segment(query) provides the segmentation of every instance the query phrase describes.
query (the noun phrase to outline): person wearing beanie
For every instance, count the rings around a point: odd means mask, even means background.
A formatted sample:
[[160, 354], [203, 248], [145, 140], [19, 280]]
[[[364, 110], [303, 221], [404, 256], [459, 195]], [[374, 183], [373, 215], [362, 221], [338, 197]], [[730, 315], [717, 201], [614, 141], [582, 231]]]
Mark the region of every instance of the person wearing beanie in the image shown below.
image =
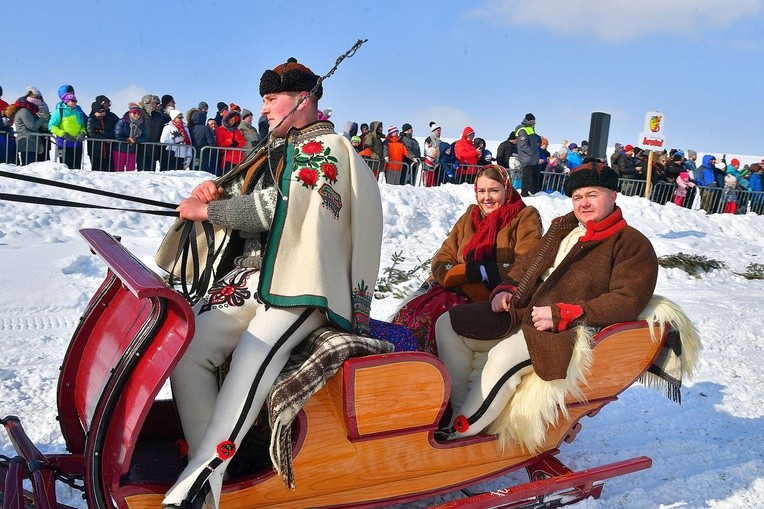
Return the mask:
[[[221, 260], [228, 261], [227, 274], [220, 265], [216, 280], [195, 307], [195, 334], [171, 376], [173, 394], [189, 451], [187, 465], [164, 497], [164, 507], [189, 507], [205, 503], [218, 508], [225, 473], [231, 459], [263, 407], [267, 395], [294, 348], [313, 331], [327, 324], [353, 334], [370, 334], [370, 307], [379, 269], [383, 221], [379, 186], [347, 138], [335, 132], [333, 124], [316, 120], [322, 91], [317, 74], [293, 57], [262, 73], [259, 90], [263, 100], [261, 111], [269, 123], [268, 143], [236, 166], [221, 180], [202, 182], [178, 207], [180, 220], [209, 221], [215, 230], [226, 231], [235, 239], [222, 248]], [[290, 465], [287, 460], [273, 464], [277, 474], [293, 487]], [[215, 371], [230, 354], [234, 360], [220, 389]], [[170, 267], [175, 261], [176, 249], [158, 253], [157, 263]], [[170, 229], [163, 245], [177, 240], [176, 225]], [[288, 451], [279, 451], [279, 457], [290, 458]], [[366, 354], [379, 353], [379, 348], [369, 348]], [[292, 422], [283, 422], [284, 429], [290, 429]]]
[[[653, 296], [658, 274], [658, 263], [654, 249], [647, 237], [628, 224], [616, 202], [618, 175], [604, 163], [586, 163], [571, 171], [565, 186], [565, 193], [572, 198], [573, 211], [554, 219], [537, 247], [510, 269], [509, 274], [492, 292], [489, 301], [455, 306], [439, 318], [435, 327], [438, 352], [451, 377], [451, 404], [454, 412], [449, 424], [438, 432], [439, 437], [451, 439], [476, 435], [493, 423], [490, 432], [505, 436], [511, 423], [503, 420], [494, 422], [505, 409], [522, 377], [534, 371], [542, 383], [553, 381], [556, 386], [564, 385], [557, 394], [562, 401], [583, 380], [587, 366], [579, 359], [588, 358], [589, 341], [582, 330], [586, 327], [600, 328], [617, 323], [636, 320]], [[477, 380], [471, 385], [473, 349], [484, 340], [495, 340]]]
[[64, 92], [61, 96], [61, 103], [52, 111], [50, 120], [47, 127], [55, 137], [56, 143], [59, 149], [59, 159], [71, 169], [82, 169], [83, 146], [87, 133], [87, 116], [78, 104], [78, 100], [72, 92]]
[[181, 111], [176, 109], [171, 109], [168, 113], [170, 120], [163, 128], [160, 138], [160, 142], [169, 145], [165, 151], [166, 157], [160, 160], [160, 171], [189, 169], [193, 155], [192, 141]]
[[241, 150], [246, 148], [246, 141], [239, 127], [241, 120], [241, 113], [237, 110], [232, 108], [222, 119], [222, 125], [218, 126], [216, 130], [216, 143], [220, 150], [220, 167], [222, 175], [226, 173], [243, 160], [245, 153]]
[[681, 173], [687, 173], [683, 163], [683, 155], [679, 150], [671, 156], [670, 160], [666, 163], [665, 170], [665, 175], [669, 182], [674, 183], [678, 183], [677, 179]]
[[243, 108], [241, 112], [241, 121], [239, 128], [245, 140], [244, 148], [254, 148], [260, 140], [260, 137], [257, 129], [253, 125], [254, 116], [250, 110]]
[[430, 135], [424, 140], [424, 154], [422, 180], [423, 184], [427, 187], [438, 185], [444, 181], [444, 177], [445, 171], [441, 168], [440, 161], [441, 152], [440, 151], [442, 129], [440, 125], [433, 121], [428, 124], [428, 128]]
[[229, 105], [222, 101], [217, 103], [216, 108], [217, 106], [217, 113], [215, 117], [215, 120], [218, 126], [221, 126], [222, 124], [223, 117], [228, 114], [229, 110]]
[[695, 187], [695, 183], [690, 180], [689, 172], [685, 171], [681, 171], [676, 179], [676, 187], [673, 194], [673, 203], [680, 207], [684, 206], [687, 195], [689, 190]]
[[408, 164], [404, 164], [404, 160], [410, 160], [410, 156], [405, 146], [399, 136], [399, 130], [397, 126], [390, 126], [387, 132], [387, 136], [383, 143], [385, 158], [385, 176], [387, 184], [405, 184], [408, 174]]
[[568, 165], [571, 170], [575, 168], [583, 163], [583, 159], [580, 148], [577, 143], [570, 143], [568, 146]]
[[118, 116], [110, 110], [111, 102], [105, 95], [98, 95], [91, 106], [91, 111], [88, 117], [86, 126], [87, 130], [87, 150], [91, 163], [91, 171], [112, 171], [112, 152], [116, 148], [112, 142], [104, 140], [114, 140], [116, 127], [119, 120]]
[[404, 180], [405, 183], [414, 183], [408, 181], [417, 175], [417, 170], [421, 163], [421, 148], [419, 143], [413, 136], [413, 127], [408, 123], [403, 123], [401, 130], [400, 139], [407, 151], [407, 155], [404, 159], [404, 161], [408, 166], [408, 180]]
[[352, 145], [358, 154], [361, 150], [361, 137], [357, 135], [353, 135], [355, 136], [351, 136], [350, 140]]
[[536, 118], [532, 113], [527, 113], [519, 125], [515, 128], [517, 157], [521, 168], [521, 196], [529, 196], [535, 194], [541, 190], [541, 174], [539, 170], [539, 165], [541, 161], [540, 136], [535, 132]]
[[115, 138], [121, 142], [114, 145], [112, 152], [114, 167], [114, 171], [134, 171], [137, 167], [137, 149], [140, 144], [147, 141], [148, 137], [147, 116], [141, 104], [134, 103], [130, 103], [128, 110], [117, 122], [115, 130]]
[[208, 104], [204, 101], [200, 101], [197, 107], [198, 110], [203, 111], [206, 113], [207, 113], [209, 108]]
[[502, 141], [497, 148], [496, 157], [496, 163], [505, 168], [510, 169], [510, 158], [516, 154], [516, 133], [513, 129], [509, 134], [506, 140]]
[[[15, 156], [15, 151], [18, 151], [18, 164], [25, 165], [35, 162], [46, 160], [49, 147], [48, 138], [40, 135], [45, 129], [51, 114], [42, 112], [47, 111], [47, 107], [41, 97], [37, 97], [33, 91], [28, 91], [25, 96], [19, 98], [5, 109], [4, 113], [9, 120], [8, 133], [13, 130], [16, 134], [8, 134], [7, 141], [9, 162], [14, 162]], [[14, 152], [10, 152], [14, 138], [16, 144]]]
[[161, 109], [169, 115], [171, 111], [176, 109], [176, 103], [172, 95], [166, 94], [161, 97]]

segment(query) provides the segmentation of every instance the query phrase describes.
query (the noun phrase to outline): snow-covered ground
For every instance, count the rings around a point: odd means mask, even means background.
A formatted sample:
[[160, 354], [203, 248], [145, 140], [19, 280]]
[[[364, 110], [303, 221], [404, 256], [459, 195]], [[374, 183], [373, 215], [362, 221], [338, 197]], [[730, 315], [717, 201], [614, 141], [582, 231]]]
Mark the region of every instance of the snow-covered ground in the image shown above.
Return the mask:
[[[582, 420], [583, 428], [574, 443], [563, 445], [560, 458], [576, 470], [641, 455], [653, 458], [653, 468], [607, 481], [601, 499], [581, 502], [583, 508], [743, 508], [764, 507], [764, 340], [764, 281], [741, 278], [749, 264], [764, 264], [764, 215], [711, 215], [670, 205], [660, 206], [640, 198], [618, 196], [627, 221], [649, 236], [659, 256], [681, 252], [702, 255], [724, 262], [726, 267], [695, 278], [679, 269], [660, 269], [657, 292], [679, 303], [697, 325], [705, 345], [696, 377], [685, 384], [681, 407], [655, 391], [635, 384], [594, 418]], [[55, 392], [59, 367], [78, 319], [105, 274], [105, 265], [90, 253], [77, 230], [96, 227], [121, 237], [125, 246], [153, 268], [153, 255], [172, 219], [135, 213], [29, 205], [0, 201], [0, 416], [19, 415], [32, 439], [44, 453], [65, 451], [56, 418]], [[391, 265], [394, 252], [406, 257], [400, 268], [412, 267], [433, 254], [459, 216], [473, 199], [469, 185], [425, 189], [381, 184], [384, 213], [383, 269]], [[190, 172], [112, 174], [70, 170], [48, 161], [23, 168], [0, 164], [0, 170], [20, 172], [58, 181], [174, 203], [179, 202], [206, 174]], [[59, 198], [114, 206], [137, 207], [111, 199], [0, 178], [2, 192]], [[570, 200], [558, 194], [529, 197], [526, 201], [539, 209], [546, 228], [552, 218], [570, 210]], [[373, 317], [386, 320], [399, 304], [393, 296], [373, 302]], [[78, 493], [60, 487], [59, 498], [66, 503], [84, 507]], [[13, 456], [13, 449], [6, 436], [0, 432], [0, 455]], [[489, 483], [494, 489], [520, 480], [511, 476]], [[450, 498], [442, 497], [404, 507], [424, 507]]]

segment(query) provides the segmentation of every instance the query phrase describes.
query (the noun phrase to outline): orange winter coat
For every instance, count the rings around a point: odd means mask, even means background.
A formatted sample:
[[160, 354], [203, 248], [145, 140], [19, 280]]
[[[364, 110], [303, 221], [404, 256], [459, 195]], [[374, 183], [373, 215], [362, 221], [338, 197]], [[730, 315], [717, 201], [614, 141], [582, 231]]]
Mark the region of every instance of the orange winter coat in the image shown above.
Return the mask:
[[385, 170], [401, 171], [404, 158], [410, 158], [407, 150], [404, 144], [400, 140], [399, 136], [396, 135], [392, 136], [387, 136], [385, 144], [385, 149], [388, 160], [385, 165]]

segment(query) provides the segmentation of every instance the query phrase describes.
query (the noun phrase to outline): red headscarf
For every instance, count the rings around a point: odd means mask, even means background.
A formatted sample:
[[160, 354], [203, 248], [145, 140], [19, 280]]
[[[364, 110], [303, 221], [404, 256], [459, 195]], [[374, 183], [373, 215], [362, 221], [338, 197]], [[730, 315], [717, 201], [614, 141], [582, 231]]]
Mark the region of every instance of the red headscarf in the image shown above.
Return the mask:
[[[465, 259], [483, 260], [491, 256], [495, 250], [497, 237], [500, 230], [507, 226], [518, 213], [526, 206], [521, 197], [513, 187], [505, 169], [498, 165], [490, 165], [483, 168], [496, 168], [503, 177], [503, 183], [506, 193], [506, 201], [496, 210], [486, 215], [482, 211], [479, 206], [472, 209], [472, 220], [476, 233], [463, 249], [462, 253]], [[475, 183], [475, 192], [477, 195], [477, 177]]]

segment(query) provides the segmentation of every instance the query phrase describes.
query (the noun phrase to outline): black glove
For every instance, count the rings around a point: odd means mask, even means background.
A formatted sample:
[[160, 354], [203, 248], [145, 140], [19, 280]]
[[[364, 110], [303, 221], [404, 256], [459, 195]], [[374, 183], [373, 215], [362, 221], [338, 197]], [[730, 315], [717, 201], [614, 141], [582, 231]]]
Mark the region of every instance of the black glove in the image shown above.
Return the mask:
[[238, 147], [238, 143], [237, 140], [233, 139], [232, 139], [231, 143], [231, 147]]
[[466, 274], [468, 282], [474, 283], [478, 283], [482, 282], [488, 289], [492, 290], [501, 283], [501, 276], [496, 263], [491, 261], [481, 262], [470, 260], [466, 262]]
[[67, 141], [73, 142], [77, 139], [73, 136], [67, 133], [65, 133], [64, 136], [64, 140]]
[[485, 286], [490, 290], [492, 290], [498, 286], [502, 281], [502, 277], [500, 273], [498, 268], [498, 264], [494, 262], [488, 262], [484, 264], [488, 280], [484, 282]]
[[483, 282], [484, 279], [480, 269], [481, 269], [482, 265], [480, 262], [473, 260], [468, 260], [465, 265], [466, 265], [466, 273], [467, 281], [471, 283], [478, 283]]

